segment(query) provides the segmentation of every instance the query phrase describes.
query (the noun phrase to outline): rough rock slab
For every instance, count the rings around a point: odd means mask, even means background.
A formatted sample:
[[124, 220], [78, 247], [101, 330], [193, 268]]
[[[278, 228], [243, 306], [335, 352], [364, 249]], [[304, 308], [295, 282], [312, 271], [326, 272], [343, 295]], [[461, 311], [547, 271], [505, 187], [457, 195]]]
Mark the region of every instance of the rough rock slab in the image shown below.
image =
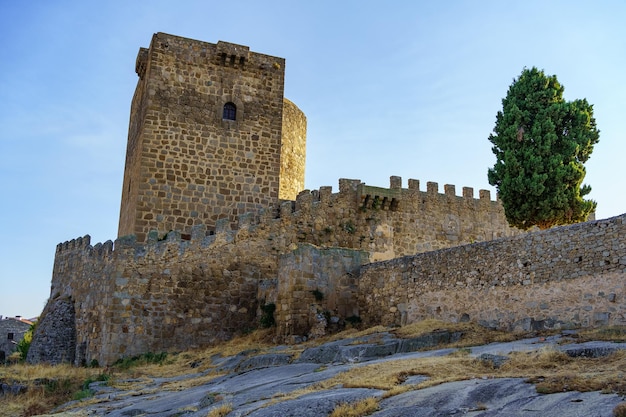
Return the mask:
[[[326, 380], [350, 368], [395, 360], [421, 358], [447, 355], [456, 350], [452, 348], [406, 353], [390, 353], [391, 345], [398, 352], [399, 341], [384, 333], [372, 337], [331, 342], [308, 350], [297, 361], [290, 363], [290, 356], [283, 353], [274, 353], [254, 356], [254, 352], [247, 352], [228, 358], [213, 358], [217, 367], [230, 373], [193, 387], [193, 378], [203, 375], [197, 373], [171, 378], [155, 378], [151, 383], [131, 392], [94, 384], [96, 395], [102, 402], [55, 415], [59, 417], [97, 416], [122, 417], [141, 415], [148, 417], [206, 417], [210, 410], [224, 404], [232, 404], [233, 410], [227, 417], [251, 416], [256, 417], [285, 416], [326, 416], [340, 403], [350, 402], [369, 397], [381, 398], [383, 392], [373, 389], [336, 387], [316, 391], [290, 399], [285, 399], [288, 394]], [[538, 394], [534, 386], [519, 378], [477, 379], [450, 383], [406, 393], [380, 400], [380, 410], [372, 415], [379, 417], [454, 416], [458, 415], [491, 417], [552, 416], [582, 417], [611, 416], [614, 406], [625, 400], [616, 395], [603, 395], [597, 392], [587, 393], [569, 392], [545, 395]], [[510, 352], [536, 350], [546, 348], [583, 351], [608, 352], [614, 349], [626, 349], [626, 343], [595, 342], [559, 346], [560, 337], [536, 338], [471, 347], [471, 356], [501, 359]], [[160, 387], [163, 382], [180, 382], [180, 390], [165, 390]]]
[[536, 393], [534, 386], [526, 383], [520, 378], [501, 378], [503, 379], [471, 380], [448, 383], [416, 391], [412, 391], [380, 401], [382, 410], [371, 415], [375, 417], [425, 417], [462, 415], [467, 416], [494, 417], [526, 417], [530, 416], [553, 417], [574, 417], [611, 416], [612, 410], [622, 400], [616, 395], [603, 395], [597, 392], [584, 393], [572, 392], [544, 395]]

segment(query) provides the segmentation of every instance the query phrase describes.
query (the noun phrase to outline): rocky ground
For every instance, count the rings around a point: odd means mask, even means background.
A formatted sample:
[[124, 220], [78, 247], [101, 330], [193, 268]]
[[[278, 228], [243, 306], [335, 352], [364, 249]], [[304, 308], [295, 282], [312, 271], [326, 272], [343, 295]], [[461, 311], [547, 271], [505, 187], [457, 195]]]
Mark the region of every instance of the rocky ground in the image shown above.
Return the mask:
[[[411, 339], [398, 339], [387, 333], [371, 335], [356, 340], [348, 339], [331, 342], [305, 350], [296, 360], [287, 352], [286, 347], [276, 347], [272, 352], [259, 355], [246, 351], [236, 356], [211, 358], [216, 367], [210, 372], [220, 371], [222, 375], [212, 379], [207, 375], [191, 374], [172, 378], [155, 378], [149, 383], [138, 386], [131, 380], [127, 382], [129, 388], [113, 388], [103, 383], [92, 383], [91, 388], [97, 393], [88, 402], [69, 404], [54, 417], [102, 416], [119, 417], [139, 416], [160, 417], [206, 417], [214, 409], [228, 403], [232, 408], [227, 417], [243, 416], [258, 417], [282, 416], [315, 417], [329, 415], [338, 404], [351, 403], [369, 397], [379, 398], [379, 410], [369, 415], [377, 417], [466, 416], [495, 416], [506, 417], [529, 416], [562, 416], [575, 417], [612, 416], [614, 408], [626, 399], [614, 394], [570, 391], [552, 394], [538, 394], [534, 385], [525, 382], [523, 378], [477, 378], [447, 383], [383, 398], [384, 391], [376, 389], [335, 387], [311, 391], [292, 398], [287, 395], [327, 380], [340, 373], [361, 366], [407, 359], [449, 355], [458, 349], [418, 350], [424, 347], [455, 339], [458, 335], [447, 332], [436, 332], [431, 334]], [[496, 343], [470, 348], [469, 356], [500, 366], [510, 352], [531, 351], [551, 345], [573, 357], [578, 356], [596, 357], [606, 355], [618, 349], [626, 349], [626, 343], [597, 342], [558, 344], [564, 335], [545, 338], [533, 338], [504, 343]], [[418, 375], [407, 378], [404, 384], [416, 384], [428, 377]]]

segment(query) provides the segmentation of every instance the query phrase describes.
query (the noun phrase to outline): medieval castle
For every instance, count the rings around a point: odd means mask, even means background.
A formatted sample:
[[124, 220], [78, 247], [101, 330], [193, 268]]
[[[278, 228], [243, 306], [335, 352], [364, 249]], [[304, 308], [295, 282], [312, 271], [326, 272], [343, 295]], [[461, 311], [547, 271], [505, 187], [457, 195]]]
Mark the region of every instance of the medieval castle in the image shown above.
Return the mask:
[[464, 188], [458, 197], [454, 186], [446, 185], [440, 194], [438, 184], [429, 182], [422, 191], [419, 181], [410, 179], [405, 189], [400, 177], [391, 177], [389, 188], [370, 187], [358, 180], [340, 179], [338, 193], [330, 187], [304, 191], [306, 117], [298, 107], [283, 97], [285, 59], [251, 52], [248, 47], [222, 42], [212, 44], [157, 32], [148, 49], [140, 48], [136, 63], [139, 81], [132, 102], [118, 235], [118, 239], [93, 246], [87, 236], [57, 245], [50, 296], [34, 336], [28, 358], [30, 362], [110, 363], [121, 357], [151, 351], [179, 350], [213, 343], [258, 326], [262, 316], [273, 313], [277, 337], [288, 341], [324, 333], [326, 326], [359, 319], [366, 324], [401, 325], [429, 317], [451, 321], [472, 320], [489, 327], [526, 330], [550, 327], [574, 327], [626, 323], [626, 216], [524, 234], [508, 226], [500, 203], [492, 200], [489, 192], [482, 189], [476, 199], [472, 188]]

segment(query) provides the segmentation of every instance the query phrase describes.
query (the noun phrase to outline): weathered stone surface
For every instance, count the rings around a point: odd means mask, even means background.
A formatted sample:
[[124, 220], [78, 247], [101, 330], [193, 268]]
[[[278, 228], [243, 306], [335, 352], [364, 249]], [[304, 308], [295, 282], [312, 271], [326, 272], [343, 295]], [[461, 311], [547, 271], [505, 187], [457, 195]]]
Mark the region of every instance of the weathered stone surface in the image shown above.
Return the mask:
[[381, 391], [369, 389], [342, 389], [341, 388], [328, 391], [322, 391], [305, 395], [292, 401], [282, 402], [263, 409], [259, 409], [248, 415], [251, 417], [269, 417], [273, 416], [298, 417], [318, 417], [330, 414], [337, 405], [345, 403], [355, 402], [365, 398], [381, 395]]
[[1, 382], [0, 380], [0, 395], [17, 395], [25, 393], [27, 390], [27, 386], [17, 383], [9, 383]]
[[[519, 417], [533, 415], [560, 417], [581, 416], [610, 416], [613, 408], [623, 400], [618, 396], [591, 392], [587, 393], [569, 392], [545, 395], [538, 394], [533, 385], [524, 382], [524, 378], [470, 379], [407, 392], [382, 400], [383, 391], [373, 389], [336, 387], [316, 391], [288, 400], [281, 400], [281, 396], [312, 386], [335, 376], [340, 372], [359, 366], [390, 361], [448, 355], [453, 349], [388, 354], [380, 352], [383, 357], [360, 363], [338, 364], [334, 355], [327, 355], [328, 363], [297, 363], [257, 368], [242, 372], [237, 370], [200, 385], [184, 384], [186, 380], [203, 375], [191, 374], [172, 378], [156, 378], [143, 387], [130, 392], [94, 384], [96, 402], [77, 410], [73, 408], [56, 416], [105, 415], [109, 417], [121, 417], [143, 413], [152, 417], [169, 417], [177, 415], [204, 417], [214, 408], [227, 404], [232, 405], [232, 416], [272, 417], [277, 416], [311, 416], [328, 415], [339, 403], [348, 403], [368, 397], [379, 398], [380, 410], [370, 415], [378, 417], [471, 415], [485, 417], [498, 416]], [[536, 338], [472, 347], [470, 355], [487, 360], [506, 358], [504, 353], [542, 349], [547, 346], [557, 347], [560, 336], [548, 338]], [[362, 341], [361, 348], [373, 347], [383, 339], [387, 345], [393, 340], [389, 334], [380, 334], [361, 339], [331, 342], [321, 346], [319, 352], [339, 352], [341, 347], [348, 348], [355, 340]], [[168, 391], [161, 389], [163, 383], [176, 381], [191, 388]], [[626, 350], [626, 343], [616, 344], [597, 342], [594, 346], [599, 348], [605, 345]], [[272, 355], [260, 355], [259, 363], [275, 363]], [[417, 376], [404, 382], [415, 385], [427, 378]], [[242, 358], [252, 359], [253, 352], [235, 356], [239, 364]], [[74, 407], [81, 407], [79, 402], [74, 402]], [[224, 358], [222, 364], [230, 360]]]
[[452, 332], [445, 330], [433, 332], [413, 338], [403, 339], [399, 341], [398, 352], [411, 352], [447, 343], [453, 343], [460, 340], [463, 334], [462, 332]]
[[[204, 225], [214, 231], [220, 218], [235, 224], [238, 216], [277, 204], [279, 198], [293, 200], [304, 187], [304, 173], [306, 141], [306, 117], [293, 103], [284, 99], [285, 59], [253, 52], [246, 46], [222, 42], [214, 44], [162, 33], [155, 33], [148, 49], [141, 47], [137, 59], [136, 69], [139, 79], [132, 102], [118, 236], [133, 234], [143, 243], [151, 230], [157, 230], [163, 235], [173, 229], [190, 236], [194, 225]], [[230, 106], [234, 112], [226, 114], [224, 109]]]
[[236, 371], [241, 372], [254, 369], [261, 368], [272, 367], [276, 366], [285, 365], [291, 362], [292, 356], [287, 354], [281, 354], [271, 353], [273, 354], [260, 355], [256, 355], [244, 360], [239, 364], [235, 368]]
[[485, 380], [471, 380], [448, 383], [416, 391], [407, 392], [381, 401], [382, 410], [370, 415], [376, 417], [420, 417], [466, 415], [485, 417], [526, 417], [532, 415], [551, 417], [569, 417], [610, 416], [612, 409], [621, 401], [618, 395], [604, 395], [597, 392], [584, 393], [572, 392], [544, 395], [536, 393], [534, 386], [527, 384], [520, 378], [504, 378]]
[[598, 358], [607, 356], [619, 350], [626, 349], [626, 343], [596, 342], [588, 342], [584, 343], [560, 346], [559, 349], [566, 353], [569, 357], [577, 357]]
[[618, 261], [626, 255], [626, 214], [617, 217], [534, 232], [508, 238], [462, 246], [365, 265], [361, 269], [359, 279], [359, 311], [365, 322], [371, 324], [398, 325], [431, 318], [454, 322], [470, 320], [491, 328], [526, 331], [626, 324], [626, 268]]
[[484, 363], [487, 363], [495, 368], [499, 368], [500, 367], [510, 359], [508, 356], [488, 354], [489, 353], [484, 353], [479, 356], [478, 355], [478, 359]]
[[68, 297], [58, 297], [49, 301], [41, 316], [40, 321], [36, 328], [27, 356], [27, 362], [32, 363], [46, 362], [52, 364], [57, 364], [65, 362], [73, 363], [75, 361], [77, 349], [76, 340], [76, 331], [74, 301]]

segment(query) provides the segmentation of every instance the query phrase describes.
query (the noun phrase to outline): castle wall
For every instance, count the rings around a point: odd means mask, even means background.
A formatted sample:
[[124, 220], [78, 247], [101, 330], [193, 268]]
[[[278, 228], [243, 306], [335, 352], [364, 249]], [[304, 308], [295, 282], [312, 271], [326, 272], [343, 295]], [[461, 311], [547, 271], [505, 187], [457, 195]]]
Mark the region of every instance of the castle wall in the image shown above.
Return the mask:
[[[304, 150], [306, 118], [294, 104], [289, 104], [289, 118], [283, 121], [284, 59], [252, 52], [245, 46], [221, 42], [213, 44], [160, 33], [153, 36], [150, 48], [139, 50], [136, 68], [139, 79], [132, 105], [118, 236], [135, 234], [142, 243], [151, 229], [164, 234], [173, 229], [189, 235], [192, 226], [203, 223], [213, 230], [218, 219], [225, 218], [234, 223], [239, 215], [266, 207], [278, 202], [280, 183], [285, 181], [285, 195], [293, 195], [295, 189], [303, 183], [304, 167], [296, 166], [304, 158], [294, 154]], [[224, 119], [224, 106], [227, 102], [236, 105], [235, 120]], [[289, 153], [284, 159], [286, 166], [293, 169], [281, 171], [281, 150], [283, 146]], [[283, 138], [283, 123], [298, 130]], [[294, 139], [297, 143], [282, 143]]]
[[357, 282], [359, 268], [368, 262], [368, 253], [362, 251], [340, 248], [321, 248], [306, 244], [302, 244], [294, 251], [279, 257], [277, 307], [275, 318], [278, 324], [277, 331], [278, 336], [301, 335], [309, 336], [309, 332], [314, 332], [320, 321], [327, 325], [328, 315], [345, 318], [354, 316], [358, 314], [356, 302], [358, 289]]
[[368, 324], [405, 324], [428, 318], [435, 318], [453, 322], [471, 320], [490, 327], [512, 330], [524, 330], [557, 327], [575, 327], [626, 323], [626, 214], [614, 218], [560, 227], [489, 242], [480, 243], [415, 255], [364, 266], [359, 279], [359, 304], [360, 314]]
[[[331, 187], [301, 192], [294, 201], [287, 201], [264, 210], [239, 216], [237, 226], [233, 231], [228, 218], [216, 222], [214, 234], [207, 235], [207, 225], [195, 225], [188, 236], [172, 231], [164, 240], [159, 232], [150, 232], [145, 243], [126, 237], [93, 246], [87, 237], [57, 245], [49, 306], [60, 300], [70, 300], [75, 310], [76, 342], [74, 356], [76, 363], [96, 361], [104, 365], [118, 358], [148, 351], [179, 350], [213, 343], [258, 325], [259, 300], [277, 303], [276, 315], [281, 335], [303, 328], [312, 319], [304, 316], [310, 311], [308, 303], [295, 322], [289, 315], [308, 300], [313, 280], [326, 295], [324, 303], [318, 303], [321, 310], [352, 316], [356, 308], [355, 285], [346, 274], [367, 258], [391, 258], [408, 254], [429, 247], [445, 247], [498, 233], [517, 233], [512, 229], [504, 228], [505, 221], [499, 204], [486, 198], [474, 199], [468, 194], [464, 197], [436, 193], [436, 184], [429, 185], [430, 192], [420, 192], [416, 181], [411, 180], [412, 189], [402, 189], [400, 177], [392, 177], [393, 189], [364, 186], [359, 180], [340, 180], [340, 192], [332, 193]], [[444, 234], [451, 215], [477, 222], [471, 229]], [[301, 244], [315, 245], [328, 249], [296, 251]], [[302, 272], [289, 272], [295, 259], [301, 258]]]

